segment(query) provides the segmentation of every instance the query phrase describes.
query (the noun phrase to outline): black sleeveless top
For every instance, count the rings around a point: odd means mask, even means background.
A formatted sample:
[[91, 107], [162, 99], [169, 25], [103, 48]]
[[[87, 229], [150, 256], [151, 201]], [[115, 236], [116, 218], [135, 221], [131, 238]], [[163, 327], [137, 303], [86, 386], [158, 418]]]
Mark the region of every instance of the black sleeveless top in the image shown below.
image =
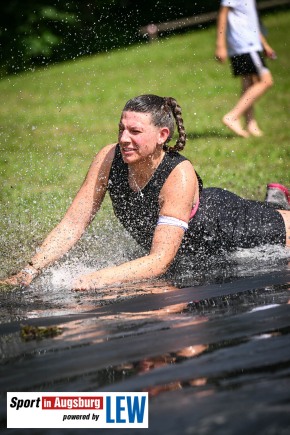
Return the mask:
[[[238, 248], [249, 248], [267, 243], [285, 245], [285, 226], [281, 215], [265, 203], [243, 199], [226, 190], [214, 187], [203, 189], [200, 177], [196, 174], [198, 178], [200, 195], [200, 200], [197, 212], [189, 222], [189, 228], [184, 234], [181, 245], [171, 266], [173, 268], [189, 261], [190, 267], [194, 264], [191, 260], [192, 255], [200, 257], [201, 261], [196, 263], [199, 268], [205, 258], [212, 255], [220, 259], [220, 253], [232, 251]], [[123, 162], [119, 146], [117, 145], [109, 176], [108, 189], [112, 201], [114, 212], [125, 228], [142, 247], [149, 251], [151, 247], [154, 232], [159, 216], [160, 209], [159, 200], [160, 191], [170, 173], [178, 164], [187, 159], [176, 152], [167, 153], [146, 186], [139, 192], [135, 192], [130, 188], [128, 178], [128, 165]]]
[[[159, 216], [160, 209], [159, 196], [161, 190], [166, 180], [171, 172], [178, 164], [187, 159], [176, 152], [166, 153], [162, 161], [145, 187], [140, 191], [135, 192], [129, 187], [128, 172], [128, 164], [123, 162], [119, 145], [117, 145], [115, 154], [109, 176], [108, 187], [109, 194], [112, 202], [114, 213], [126, 229], [137, 242], [141, 246], [149, 250], [151, 246], [154, 232]], [[202, 189], [202, 180], [198, 177], [200, 189]]]

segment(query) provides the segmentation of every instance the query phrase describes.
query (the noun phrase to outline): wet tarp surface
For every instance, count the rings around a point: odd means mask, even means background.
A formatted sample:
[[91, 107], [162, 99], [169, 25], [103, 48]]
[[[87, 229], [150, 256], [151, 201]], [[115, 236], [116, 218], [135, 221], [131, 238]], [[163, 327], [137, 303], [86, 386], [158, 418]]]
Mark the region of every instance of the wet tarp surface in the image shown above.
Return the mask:
[[[29, 307], [29, 302], [23, 303], [21, 292], [15, 291], [1, 295], [2, 322], [0, 326], [1, 363], [0, 368], [1, 401], [0, 412], [2, 433], [19, 434], [19, 429], [6, 429], [6, 391], [13, 391], [105, 391], [149, 391], [149, 429], [130, 429], [98, 430], [104, 433], [133, 434], [137, 433], [162, 434], [269, 434], [289, 435], [290, 428], [290, 266], [283, 264], [273, 270], [196, 286], [189, 286], [181, 288], [161, 286], [131, 290], [131, 298], [104, 297], [101, 304], [99, 299], [93, 304], [93, 297], [78, 296], [77, 307], [55, 306], [51, 303], [43, 310], [44, 301], [30, 300], [33, 307]], [[59, 335], [49, 338], [23, 336], [23, 325], [34, 327], [58, 327]], [[20, 434], [78, 434], [96, 431], [77, 429], [25, 429]]]

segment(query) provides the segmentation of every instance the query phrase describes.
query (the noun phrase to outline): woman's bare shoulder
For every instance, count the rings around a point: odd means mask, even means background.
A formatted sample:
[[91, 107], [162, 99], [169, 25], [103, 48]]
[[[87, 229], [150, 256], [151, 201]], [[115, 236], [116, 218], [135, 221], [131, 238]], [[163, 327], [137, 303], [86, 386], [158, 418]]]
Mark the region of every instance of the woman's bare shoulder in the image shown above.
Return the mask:
[[105, 146], [98, 151], [94, 156], [92, 161], [91, 166], [95, 167], [101, 165], [111, 165], [114, 158], [116, 146], [117, 145], [115, 142], [114, 144], [110, 144]]
[[194, 168], [192, 164], [189, 160], [185, 160], [181, 162], [173, 169], [168, 178], [169, 180], [169, 184], [172, 182], [175, 184], [178, 183], [184, 183], [185, 179], [192, 183], [192, 180], [196, 181], [196, 173]]
[[117, 145], [116, 143], [114, 143], [106, 145], [99, 150], [95, 155], [95, 158], [100, 157], [106, 158], [105, 157], [111, 158], [109, 157], [114, 157], [115, 153], [115, 150]]

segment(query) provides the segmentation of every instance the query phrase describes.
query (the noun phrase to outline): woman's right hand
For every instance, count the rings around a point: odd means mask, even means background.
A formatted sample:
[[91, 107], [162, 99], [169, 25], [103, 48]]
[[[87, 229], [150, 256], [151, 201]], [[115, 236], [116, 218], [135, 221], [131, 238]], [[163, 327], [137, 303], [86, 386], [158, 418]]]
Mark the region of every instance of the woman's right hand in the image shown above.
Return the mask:
[[37, 269], [36, 269], [32, 266], [28, 266], [26, 267], [16, 274], [12, 276], [0, 281], [1, 286], [2, 285], [21, 286], [28, 286], [32, 281], [39, 273]]

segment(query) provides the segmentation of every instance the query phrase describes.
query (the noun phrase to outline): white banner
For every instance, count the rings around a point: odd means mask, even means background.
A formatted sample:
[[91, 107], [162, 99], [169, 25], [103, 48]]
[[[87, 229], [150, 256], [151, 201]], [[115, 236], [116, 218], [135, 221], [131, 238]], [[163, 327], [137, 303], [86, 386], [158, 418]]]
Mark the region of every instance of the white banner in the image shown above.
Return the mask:
[[148, 393], [105, 393], [71, 392], [61, 393], [43, 392], [39, 393], [35, 392], [7, 392], [7, 428], [122, 428], [148, 428]]

